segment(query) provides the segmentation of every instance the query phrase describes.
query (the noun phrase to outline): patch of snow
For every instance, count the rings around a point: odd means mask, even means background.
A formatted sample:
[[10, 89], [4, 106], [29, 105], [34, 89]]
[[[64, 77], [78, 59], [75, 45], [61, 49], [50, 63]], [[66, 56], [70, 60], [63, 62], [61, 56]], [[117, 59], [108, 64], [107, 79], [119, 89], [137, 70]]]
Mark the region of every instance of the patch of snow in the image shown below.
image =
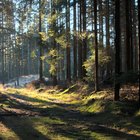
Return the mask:
[[[39, 75], [24, 75], [20, 77], [19, 77], [18, 81], [19, 79], [19, 86], [18, 87], [23, 87], [28, 83], [32, 81], [37, 80], [39, 79]], [[10, 80], [7, 84], [4, 85], [7, 87], [17, 87], [18, 84], [17, 83], [17, 79], [12, 79], [14, 80]], [[47, 77], [43, 78], [47, 81], [48, 81], [48, 78]]]

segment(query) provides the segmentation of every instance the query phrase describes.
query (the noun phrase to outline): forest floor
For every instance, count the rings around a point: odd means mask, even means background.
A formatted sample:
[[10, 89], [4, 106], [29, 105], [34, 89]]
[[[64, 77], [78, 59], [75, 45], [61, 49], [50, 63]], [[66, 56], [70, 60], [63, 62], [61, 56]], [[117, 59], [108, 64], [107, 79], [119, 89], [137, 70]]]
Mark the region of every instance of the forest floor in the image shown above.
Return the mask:
[[16, 88], [8, 88], [0, 87], [0, 139], [3, 140], [140, 140], [140, 112], [138, 109], [135, 99], [136, 98], [135, 93], [131, 93], [131, 100], [127, 100], [129, 95], [122, 94], [122, 101], [114, 102], [113, 99], [113, 93], [111, 89], [106, 89], [102, 91], [95, 93], [87, 88], [89, 87], [85, 85], [78, 85], [73, 85], [67, 89], [62, 89], [58, 87], [49, 87], [45, 89], [40, 89], [36, 90], [24, 88], [14, 89]]

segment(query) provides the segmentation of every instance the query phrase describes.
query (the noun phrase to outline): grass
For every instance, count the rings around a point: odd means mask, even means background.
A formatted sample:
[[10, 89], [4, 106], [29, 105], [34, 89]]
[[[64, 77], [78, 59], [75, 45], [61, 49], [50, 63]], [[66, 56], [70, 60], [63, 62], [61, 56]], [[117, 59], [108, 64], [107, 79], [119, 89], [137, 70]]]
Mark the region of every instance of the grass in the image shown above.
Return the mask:
[[9, 88], [5, 89], [1, 88], [0, 92], [0, 139], [5, 140], [29, 140], [31, 139], [36, 140], [40, 139], [41, 140], [104, 140], [136, 140], [140, 139], [140, 112], [137, 108], [136, 102], [127, 101], [127, 102], [122, 101], [118, 102], [112, 101], [113, 94], [111, 90], [107, 90], [96, 93], [91, 92], [87, 92], [88, 87], [84, 86], [74, 85], [69, 88], [65, 90], [55, 89], [48, 89], [41, 92], [38, 90], [31, 90], [24, 88], [19, 89]]

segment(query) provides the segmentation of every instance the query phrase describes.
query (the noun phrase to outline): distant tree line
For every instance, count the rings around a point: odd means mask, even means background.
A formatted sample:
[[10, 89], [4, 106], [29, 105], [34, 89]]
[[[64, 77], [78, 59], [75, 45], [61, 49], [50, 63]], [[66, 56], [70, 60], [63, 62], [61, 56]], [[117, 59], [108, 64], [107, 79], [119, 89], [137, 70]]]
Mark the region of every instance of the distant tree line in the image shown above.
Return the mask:
[[[4, 74], [5, 80], [25, 74], [39, 74], [42, 81], [44, 76], [50, 77], [53, 82], [54, 86], [60, 81], [70, 82], [80, 80], [92, 83], [95, 88], [95, 92], [99, 90], [101, 84], [113, 84], [115, 89], [114, 99], [119, 101], [120, 97], [119, 92], [122, 85], [130, 83], [138, 83], [139, 66], [140, 54], [139, 56], [140, 48], [139, 29], [140, 25], [139, 14], [139, 0], [71, 0], [52, 0], [48, 1], [40, 0], [8, 0], [0, 2], [0, 6], [3, 5], [7, 8], [2, 8], [2, 13], [0, 16], [0, 24], [1, 36], [6, 36], [1, 38], [0, 57], [2, 58], [0, 62], [1, 69], [0, 74], [1, 80]], [[8, 35], [4, 35], [5, 26], [9, 32], [11, 27], [15, 32]], [[11, 56], [6, 56], [8, 52]], [[5, 22], [8, 25], [4, 25]], [[13, 75], [8, 77], [7, 79], [8, 75]]]

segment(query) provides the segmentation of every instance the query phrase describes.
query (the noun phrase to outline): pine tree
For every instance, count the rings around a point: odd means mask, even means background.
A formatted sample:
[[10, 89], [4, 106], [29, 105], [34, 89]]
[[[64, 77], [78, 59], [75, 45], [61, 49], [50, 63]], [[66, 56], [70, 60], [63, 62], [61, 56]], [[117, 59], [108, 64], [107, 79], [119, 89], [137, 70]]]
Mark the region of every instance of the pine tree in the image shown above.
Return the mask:
[[[40, 43], [39, 41], [40, 45], [39, 53], [41, 54], [39, 54], [40, 60], [39, 73], [39, 78], [41, 82], [43, 79], [43, 63], [42, 59], [43, 53], [43, 49], [41, 44], [42, 42], [41, 41], [41, 37], [40, 39]], [[41, 19], [42, 15], [42, 2], [43, 1], [39, 0], [39, 32], [42, 32], [42, 26], [41, 28], [42, 24], [42, 17]]]
[[133, 64], [133, 54], [132, 45], [131, 28], [132, 28], [131, 25], [131, 1], [129, 0], [125, 0], [125, 2], [126, 6], [125, 4], [126, 9], [125, 7], [126, 21], [126, 65], [127, 71], [128, 71], [132, 70], [133, 66], [132, 62]]
[[[83, 45], [80, 37], [79, 36], [78, 45], [78, 79], [82, 80], [83, 76], [82, 69], [83, 60], [82, 62], [83, 59], [82, 58], [82, 45]], [[79, 3], [79, 7], [78, 11], [79, 9], [78, 14], [78, 31], [80, 34], [81, 36], [82, 32], [82, 1], [80, 1]]]
[[98, 91], [99, 90], [98, 79], [99, 81], [98, 76], [98, 46], [97, 33], [97, 0], [94, 0], [94, 23], [95, 37], [95, 91]]
[[[82, 59], [83, 63], [86, 61], [87, 57], [87, 40], [86, 31], [87, 33], [86, 28], [86, 20], [87, 22], [86, 15], [86, 0], [82, 0], [82, 14], [83, 22], [82, 20], [83, 26], [83, 34], [85, 34], [85, 35], [82, 41], [83, 47], [83, 52], [82, 50], [83, 54], [82, 56], [84, 57], [82, 58], [83, 60]], [[83, 70], [82, 77], [84, 77], [86, 76], [86, 70], [84, 66], [83, 68], [82, 72]]]
[[[75, 34], [73, 37], [73, 57], [74, 55], [73, 62], [74, 68], [73, 77], [76, 81], [77, 77], [77, 38]], [[77, 10], [76, 5], [76, 0], [72, 1], [74, 2], [73, 11], [73, 23], [74, 21], [73, 26], [74, 33], [76, 33], [76, 22], [77, 24], [76, 19], [77, 15], [76, 12], [76, 8]]]
[[66, 77], [68, 82], [72, 81], [71, 80], [71, 60], [70, 56], [71, 58], [70, 45], [70, 0], [67, 0], [66, 5], [66, 35], [67, 41], [66, 56], [66, 63], [67, 67], [65, 68], [67, 69], [66, 72]]
[[138, 0], [138, 14], [139, 28], [139, 107], [140, 105], [140, 0]]
[[116, 101], [120, 99], [119, 93], [120, 89], [120, 83], [118, 82], [118, 78], [120, 75], [120, 0], [115, 0], [115, 36], [116, 34], [115, 39], [115, 89], [114, 93], [115, 92], [114, 96], [114, 100]]

